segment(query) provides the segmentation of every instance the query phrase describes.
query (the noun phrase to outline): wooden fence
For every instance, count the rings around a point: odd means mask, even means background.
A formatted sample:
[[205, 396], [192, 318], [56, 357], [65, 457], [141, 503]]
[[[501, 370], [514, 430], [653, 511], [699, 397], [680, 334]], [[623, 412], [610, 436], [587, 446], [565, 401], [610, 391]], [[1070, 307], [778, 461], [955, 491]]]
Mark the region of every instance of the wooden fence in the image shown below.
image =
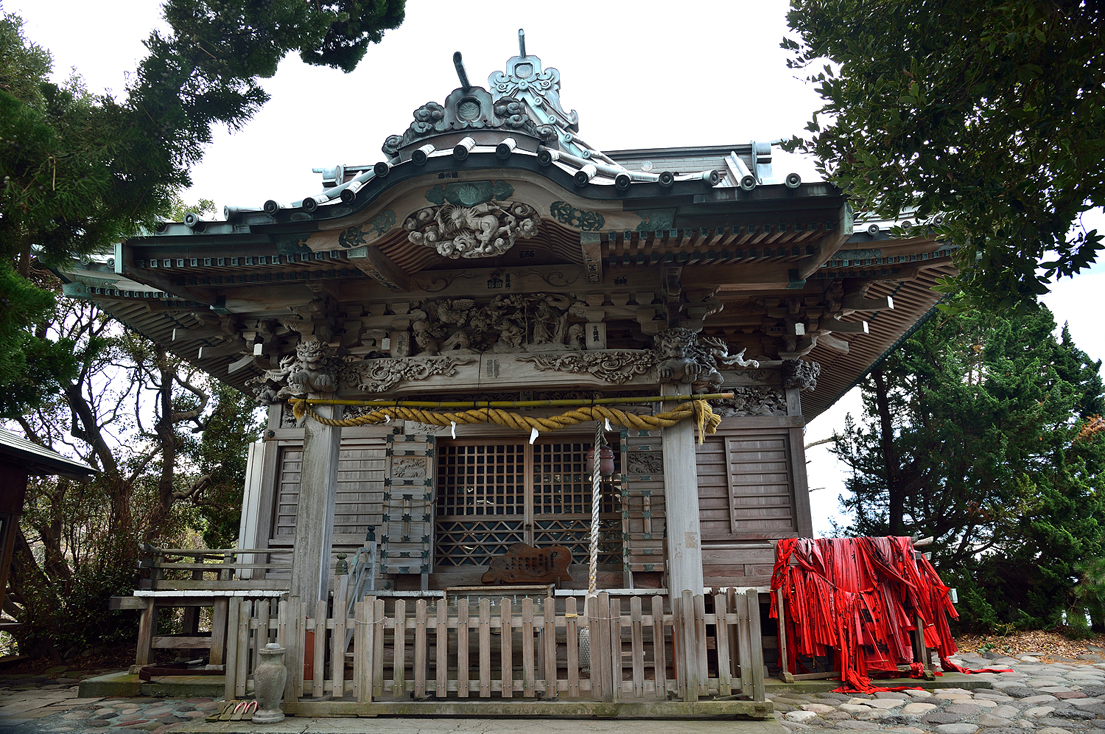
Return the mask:
[[593, 701], [608, 703], [677, 700], [692, 703], [712, 697], [757, 701], [756, 714], [772, 710], [765, 702], [758, 592], [729, 590], [703, 597], [686, 592], [669, 603], [664, 596], [620, 598], [603, 593], [585, 602], [574, 598], [475, 599], [388, 599], [369, 596], [353, 604], [354, 616], [346, 617], [344, 599], [334, 598], [337, 616], [330, 616], [325, 601], [308, 608], [294, 600], [278, 602], [233, 599], [228, 614], [226, 700], [240, 699], [252, 694], [252, 672], [260, 648], [273, 641], [285, 646], [289, 673], [284, 711], [324, 712], [328, 706], [341, 708], [333, 714], [364, 712], [380, 702], [512, 700], [521, 706], [527, 699]]

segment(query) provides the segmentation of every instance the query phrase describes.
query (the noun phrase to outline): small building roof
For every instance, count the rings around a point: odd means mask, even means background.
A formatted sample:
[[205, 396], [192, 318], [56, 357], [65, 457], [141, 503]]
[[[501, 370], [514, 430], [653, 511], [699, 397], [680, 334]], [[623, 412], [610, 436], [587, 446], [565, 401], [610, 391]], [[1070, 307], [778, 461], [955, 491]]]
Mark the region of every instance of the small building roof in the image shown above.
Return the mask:
[[26, 469], [29, 475], [37, 476], [46, 475], [58, 475], [74, 479], [83, 479], [95, 474], [96, 470], [78, 461], [66, 457], [58, 453], [20, 437], [4, 429], [0, 429], [0, 461], [21, 466]]

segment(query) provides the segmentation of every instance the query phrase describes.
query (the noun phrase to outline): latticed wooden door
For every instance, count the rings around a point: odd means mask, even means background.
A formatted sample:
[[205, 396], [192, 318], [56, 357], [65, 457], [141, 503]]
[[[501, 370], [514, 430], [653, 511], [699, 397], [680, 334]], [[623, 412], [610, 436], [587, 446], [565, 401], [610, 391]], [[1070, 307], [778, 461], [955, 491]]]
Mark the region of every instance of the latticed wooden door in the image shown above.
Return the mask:
[[433, 436], [415, 435], [388, 435], [387, 440], [387, 454], [390, 464], [390, 471], [384, 482], [383, 508], [380, 565], [382, 574], [430, 574], [433, 554], [433, 525], [435, 457]]
[[[436, 526], [436, 566], [488, 566], [492, 558], [502, 555], [512, 544], [521, 542], [537, 547], [564, 545], [571, 549], [574, 563], [587, 563], [591, 515], [591, 471], [584, 458], [591, 441], [582, 438], [568, 441], [540, 441], [531, 446], [527, 441], [440, 441], [438, 445], [438, 488]], [[600, 563], [621, 563], [621, 494], [615, 480], [605, 483], [600, 517], [603, 527], [600, 543]]]

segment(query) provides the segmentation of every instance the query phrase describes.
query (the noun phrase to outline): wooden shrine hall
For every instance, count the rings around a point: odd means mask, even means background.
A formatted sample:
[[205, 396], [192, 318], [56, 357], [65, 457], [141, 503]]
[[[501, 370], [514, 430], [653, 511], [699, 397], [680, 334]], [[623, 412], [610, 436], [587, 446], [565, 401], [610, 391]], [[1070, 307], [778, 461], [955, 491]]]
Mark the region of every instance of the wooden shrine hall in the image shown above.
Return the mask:
[[[487, 698], [533, 707], [559, 699], [703, 703], [763, 715], [758, 588], [768, 586], [775, 539], [812, 536], [803, 444], [803, 425], [832, 404], [934, 307], [934, 281], [953, 272], [950, 251], [922, 223], [856, 226], [845, 194], [831, 185], [773, 171], [771, 144], [604, 151], [580, 139], [580, 117], [562, 104], [559, 73], [525, 50], [520, 51], [482, 87], [471, 83], [457, 53], [458, 87], [412, 113], [394, 112], [396, 130], [375, 165], [324, 168], [321, 190], [296, 202], [225, 208], [225, 222], [193, 216], [117, 246], [113, 260], [73, 265], [65, 274], [67, 295], [91, 299], [121, 321], [269, 406], [266, 436], [251, 452], [239, 548], [221, 555], [222, 577], [236, 580], [224, 606], [228, 697], [249, 695], [250, 655], [271, 638], [285, 645], [292, 672], [313, 659], [313, 678], [290, 674], [285, 711], [385, 712], [384, 706], [430, 697], [452, 705]], [[614, 465], [596, 482], [592, 468], [597, 431]], [[578, 630], [589, 629], [589, 673], [582, 665]], [[304, 650], [304, 624], [316, 643]]]

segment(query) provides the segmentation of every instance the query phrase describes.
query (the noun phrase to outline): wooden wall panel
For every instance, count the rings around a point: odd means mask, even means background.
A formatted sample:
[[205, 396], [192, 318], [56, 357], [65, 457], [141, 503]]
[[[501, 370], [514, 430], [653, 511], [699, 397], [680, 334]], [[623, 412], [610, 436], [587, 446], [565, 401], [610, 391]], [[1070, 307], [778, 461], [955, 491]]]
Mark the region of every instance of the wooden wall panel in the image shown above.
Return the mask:
[[705, 544], [703, 548], [703, 562], [704, 584], [713, 587], [736, 586], [763, 586], [769, 583], [774, 560], [774, 549], [766, 541], [749, 541], [741, 543], [723, 543]]
[[284, 446], [279, 449], [277, 474], [274, 528], [271, 540], [273, 544], [291, 544], [294, 540], [295, 527], [303, 453], [301, 446]]
[[[368, 529], [381, 525], [386, 455], [384, 438], [343, 439], [339, 459], [333, 540], [335, 547], [358, 547], [364, 542]], [[294, 540], [302, 458], [301, 445], [289, 444], [280, 447], [277, 462], [274, 513], [270, 545], [283, 546], [294, 544]]]
[[769, 583], [774, 556], [770, 540], [809, 534], [808, 497], [798, 497], [796, 492], [805, 493], [804, 452], [801, 445], [801, 429], [783, 425], [744, 427], [731, 423], [697, 447], [700, 510], [703, 538], [703, 563], [704, 583], [709, 586], [757, 586]]
[[700, 522], [702, 536], [704, 540], [715, 537], [728, 537], [731, 533], [731, 516], [728, 477], [724, 451], [725, 445], [723, 436], [715, 435], [707, 437], [705, 443], [697, 445], [696, 451], [698, 478]]
[[795, 507], [795, 484], [793, 480], [790, 432], [785, 428], [761, 428], [752, 430], [731, 429], [724, 434], [711, 436], [697, 447], [700, 517], [704, 542], [712, 540], [769, 539], [795, 536], [799, 529]]

